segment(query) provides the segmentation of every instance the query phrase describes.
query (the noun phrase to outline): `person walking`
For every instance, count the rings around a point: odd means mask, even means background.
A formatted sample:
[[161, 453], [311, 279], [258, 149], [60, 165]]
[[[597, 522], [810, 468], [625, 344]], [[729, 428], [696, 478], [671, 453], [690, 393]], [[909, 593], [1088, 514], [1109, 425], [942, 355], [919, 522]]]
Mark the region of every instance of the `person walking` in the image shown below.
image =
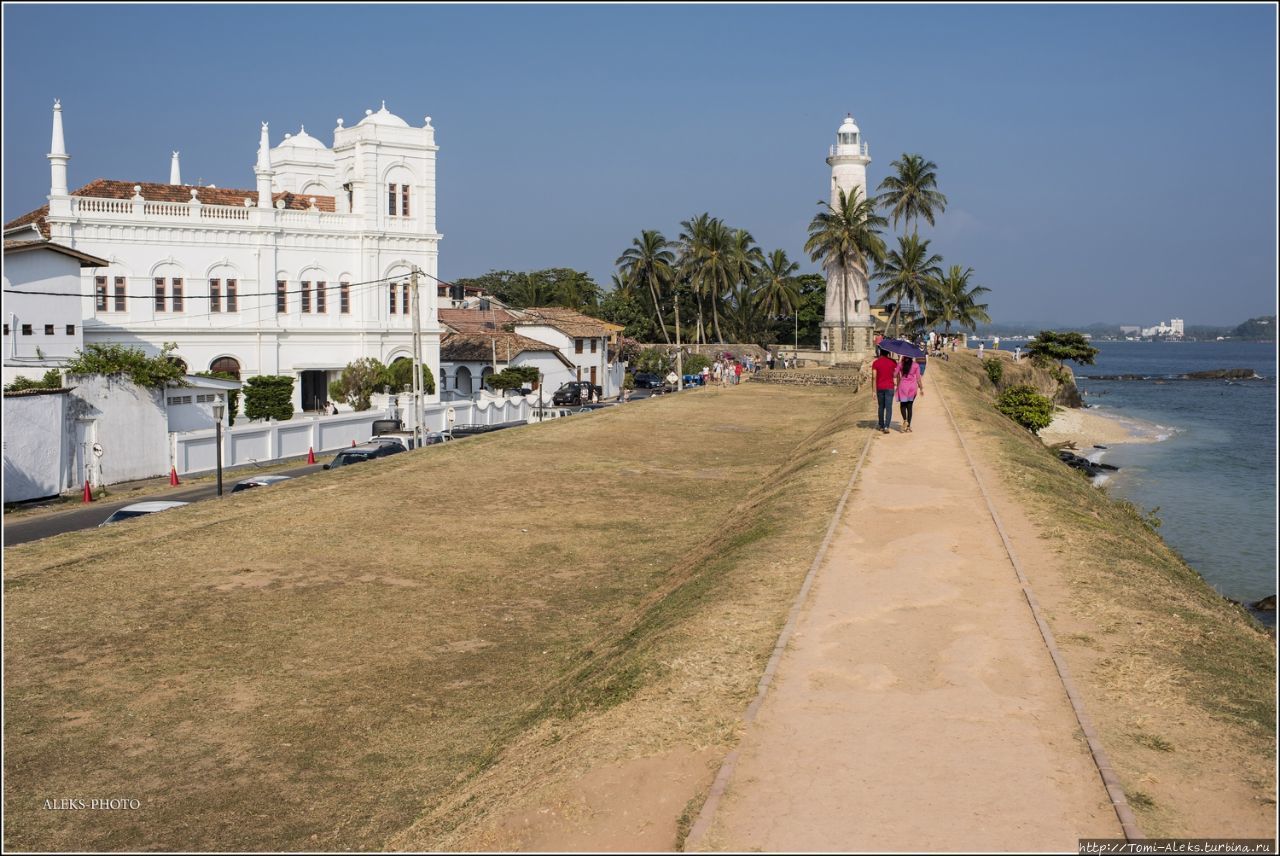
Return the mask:
[[889, 433], [892, 416], [892, 405], [895, 388], [895, 375], [897, 368], [897, 363], [890, 358], [887, 351], [880, 348], [877, 359], [873, 361], [871, 368], [873, 373], [877, 403], [877, 429], [882, 433]]
[[984, 342], [980, 341], [978, 347], [978, 357], [980, 360], [984, 359]]
[[895, 372], [896, 394], [903, 423], [903, 432], [910, 434], [914, 401], [918, 395], [923, 395], [923, 384], [921, 366], [910, 357], [904, 357], [901, 364]]

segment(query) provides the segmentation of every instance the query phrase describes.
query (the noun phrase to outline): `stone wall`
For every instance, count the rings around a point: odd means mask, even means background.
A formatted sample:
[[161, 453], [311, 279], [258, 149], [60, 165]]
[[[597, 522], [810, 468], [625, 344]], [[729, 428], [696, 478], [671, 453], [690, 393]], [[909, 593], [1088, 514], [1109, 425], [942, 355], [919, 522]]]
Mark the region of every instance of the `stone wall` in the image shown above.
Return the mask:
[[756, 373], [752, 379], [754, 382], [788, 384], [806, 386], [828, 386], [845, 387], [856, 393], [862, 384], [863, 374], [859, 368], [833, 370], [827, 369], [763, 370]]

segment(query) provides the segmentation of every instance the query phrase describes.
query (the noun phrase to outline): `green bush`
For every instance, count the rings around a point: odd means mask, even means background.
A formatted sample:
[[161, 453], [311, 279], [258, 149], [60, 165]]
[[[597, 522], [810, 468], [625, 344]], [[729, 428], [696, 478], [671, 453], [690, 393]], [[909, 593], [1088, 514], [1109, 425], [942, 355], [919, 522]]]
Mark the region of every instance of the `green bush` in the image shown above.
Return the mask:
[[633, 367], [636, 372], [665, 375], [672, 364], [666, 352], [658, 348], [647, 348], [640, 351], [636, 356]]
[[[393, 361], [391, 365], [386, 368], [386, 375], [380, 385], [390, 385], [394, 391], [399, 392], [412, 385], [412, 360], [404, 356]], [[422, 366], [422, 376], [423, 390], [427, 395], [434, 394], [436, 389], [434, 377], [428, 365], [423, 361]]]
[[1039, 394], [1034, 387], [1026, 385], [1011, 386], [1001, 393], [995, 405], [998, 410], [1035, 434], [1049, 425], [1053, 417], [1053, 405], [1051, 400]]
[[295, 379], [291, 376], [277, 376], [262, 375], [248, 378], [244, 389], [246, 417], [252, 420], [273, 418], [280, 421], [290, 420], [294, 414], [292, 399], [293, 388]]
[[532, 366], [509, 366], [501, 372], [488, 376], [485, 380], [486, 385], [495, 390], [518, 389], [526, 385], [531, 385], [539, 381], [539, 372], [537, 368]]
[[24, 376], [19, 376], [10, 384], [5, 386], [4, 391], [13, 392], [31, 389], [59, 389], [62, 385], [61, 372], [57, 369], [50, 369], [38, 380], [33, 380]]
[[1004, 365], [1002, 360], [993, 357], [984, 360], [984, 369], [989, 379], [993, 385], [998, 387], [1003, 376]]
[[703, 355], [695, 353], [684, 357], [682, 366], [684, 374], [688, 375], [700, 373], [703, 367], [709, 367], [711, 364], [711, 359]]
[[1082, 365], [1092, 365], [1099, 350], [1091, 346], [1081, 333], [1074, 332], [1040, 331], [1034, 340], [1030, 342], [1027, 349], [1034, 360], [1052, 359], [1060, 363], [1070, 360]]
[[[329, 390], [332, 397], [345, 402], [356, 411], [365, 411], [371, 408], [371, 395], [388, 385], [389, 377], [388, 368], [375, 358], [367, 357], [358, 359], [348, 364], [337, 379], [330, 383]], [[407, 377], [411, 380], [412, 364], [410, 364]], [[396, 390], [404, 389], [401, 384]]]
[[136, 385], [144, 388], [157, 389], [173, 386], [187, 386], [182, 379], [186, 372], [183, 366], [171, 356], [177, 345], [166, 342], [160, 354], [149, 358], [142, 350], [119, 344], [93, 344], [76, 354], [65, 366], [67, 374], [98, 374], [112, 376], [126, 375]]

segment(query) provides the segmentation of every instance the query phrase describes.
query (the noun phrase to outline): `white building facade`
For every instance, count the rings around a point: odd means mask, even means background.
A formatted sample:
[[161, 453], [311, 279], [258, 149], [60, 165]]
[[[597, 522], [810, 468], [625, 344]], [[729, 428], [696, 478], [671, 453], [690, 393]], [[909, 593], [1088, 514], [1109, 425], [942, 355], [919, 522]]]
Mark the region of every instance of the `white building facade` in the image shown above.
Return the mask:
[[[851, 271], [848, 275], [837, 267], [826, 270], [827, 278], [824, 318], [820, 325], [821, 351], [849, 353], [853, 356], [866, 356], [872, 352], [872, 333], [871, 305], [866, 272]], [[826, 162], [831, 168], [830, 196], [832, 209], [839, 210], [841, 192], [852, 204], [855, 197], [860, 202], [867, 199], [866, 167], [871, 162], [868, 146], [850, 113], [837, 130], [837, 143], [831, 147]]]
[[[314, 410], [329, 398], [328, 384], [351, 361], [370, 356], [387, 363], [412, 356], [411, 271], [418, 270], [423, 360], [438, 377], [440, 332], [437, 307], [436, 153], [434, 130], [428, 117], [416, 128], [382, 106], [349, 128], [339, 118], [330, 147], [301, 130], [271, 147], [267, 123], [261, 125], [253, 191], [183, 185], [175, 151], [168, 185], [99, 179], [70, 192], [61, 106], [54, 103], [49, 204], [5, 225], [6, 237], [36, 227], [52, 242], [107, 261], [107, 265], [81, 269], [78, 298], [46, 298], [64, 301], [45, 315], [79, 315], [84, 344], [123, 343], [156, 354], [170, 341], [189, 371], [226, 371], [242, 381], [256, 375], [293, 375], [295, 410]], [[66, 301], [79, 302], [77, 312], [65, 313]]]

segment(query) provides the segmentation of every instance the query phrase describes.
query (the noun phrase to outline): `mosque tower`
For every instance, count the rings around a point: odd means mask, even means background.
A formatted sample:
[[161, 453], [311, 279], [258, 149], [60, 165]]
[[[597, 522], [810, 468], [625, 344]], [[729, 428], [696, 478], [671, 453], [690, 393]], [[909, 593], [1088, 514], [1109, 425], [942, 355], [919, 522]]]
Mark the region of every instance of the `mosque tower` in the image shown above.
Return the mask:
[[[843, 275], [840, 270], [828, 270], [824, 319], [821, 325], [822, 349], [832, 353], [831, 362], [840, 362], [842, 357], [859, 358], [870, 355], [872, 326], [868, 283], [865, 276], [856, 273], [847, 284], [842, 283]], [[830, 194], [832, 208], [839, 207], [840, 190], [852, 201], [853, 189], [857, 189], [857, 200], [867, 199], [866, 167], [871, 161], [868, 148], [852, 115], [848, 114], [837, 131], [837, 143], [831, 147], [826, 162], [831, 168]]]

